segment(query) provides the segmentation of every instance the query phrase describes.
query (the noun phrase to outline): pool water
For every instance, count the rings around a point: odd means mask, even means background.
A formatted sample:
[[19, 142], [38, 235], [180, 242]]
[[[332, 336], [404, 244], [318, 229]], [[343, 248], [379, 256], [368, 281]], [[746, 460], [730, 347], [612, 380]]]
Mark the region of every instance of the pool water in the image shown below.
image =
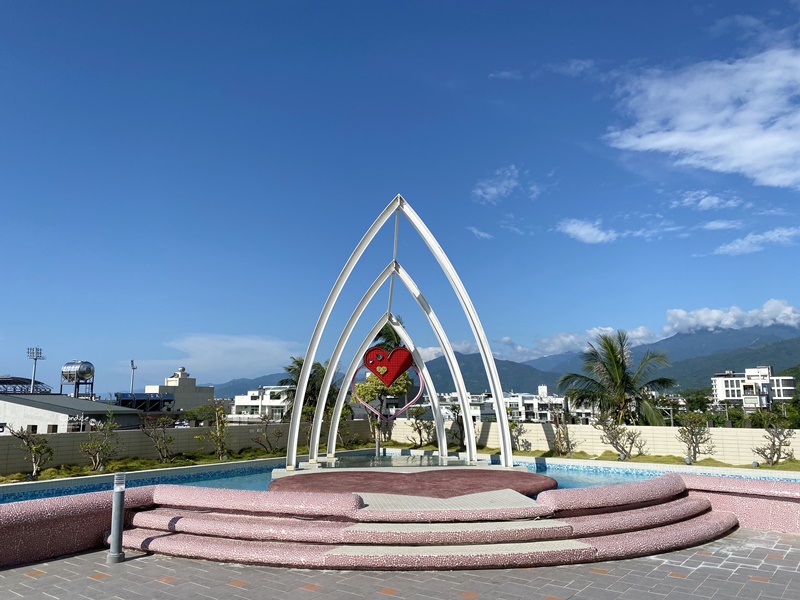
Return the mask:
[[[556, 479], [559, 488], [578, 488], [627, 483], [649, 479], [656, 475], [652, 473], [641, 474], [628, 472], [603, 473], [596, 471], [588, 471], [559, 469], [537, 470], [535, 465], [525, 465], [531, 471]], [[271, 470], [263, 473], [255, 473], [232, 477], [223, 477], [208, 479], [196, 482], [185, 482], [185, 485], [220, 488], [263, 491], [267, 490], [271, 481]]]

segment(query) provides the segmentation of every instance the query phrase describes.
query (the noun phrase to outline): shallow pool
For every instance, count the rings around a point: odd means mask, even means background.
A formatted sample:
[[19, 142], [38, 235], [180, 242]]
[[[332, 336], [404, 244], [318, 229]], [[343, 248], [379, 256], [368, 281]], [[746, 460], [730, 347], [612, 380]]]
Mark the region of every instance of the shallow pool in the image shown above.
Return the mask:
[[[529, 471], [538, 473], [556, 479], [559, 488], [578, 488], [627, 483], [649, 479], [657, 475], [648, 471], [644, 474], [621, 472], [604, 473], [597, 471], [587, 471], [560, 469], [551, 469], [541, 470], [537, 469], [535, 464], [525, 464]], [[260, 473], [253, 473], [244, 475], [228, 477], [210, 478], [195, 482], [186, 481], [184, 485], [193, 485], [207, 487], [266, 491], [271, 481], [271, 470]]]

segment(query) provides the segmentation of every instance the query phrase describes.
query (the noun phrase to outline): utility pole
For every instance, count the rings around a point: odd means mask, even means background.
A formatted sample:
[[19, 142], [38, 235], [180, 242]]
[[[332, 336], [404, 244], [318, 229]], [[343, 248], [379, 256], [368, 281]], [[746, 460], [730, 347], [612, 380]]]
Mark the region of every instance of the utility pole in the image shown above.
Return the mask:
[[130, 393], [133, 394], [134, 392], [134, 379], [135, 371], [137, 368], [133, 359], [132, 358], [130, 362], [131, 366], [131, 374]]
[[43, 356], [41, 347], [27, 347], [27, 358], [34, 360], [33, 366], [33, 370], [30, 387], [30, 394], [34, 394], [34, 389], [36, 377], [37, 361], [47, 359]]

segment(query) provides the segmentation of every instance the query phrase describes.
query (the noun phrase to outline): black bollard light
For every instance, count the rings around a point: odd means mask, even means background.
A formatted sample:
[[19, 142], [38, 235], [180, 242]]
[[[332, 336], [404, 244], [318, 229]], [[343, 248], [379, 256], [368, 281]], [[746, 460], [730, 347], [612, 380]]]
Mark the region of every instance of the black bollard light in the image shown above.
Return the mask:
[[122, 549], [122, 538], [124, 519], [124, 500], [126, 473], [115, 473], [114, 480], [112, 510], [112, 517], [110, 543], [110, 549], [107, 558], [107, 564], [115, 564], [124, 561], [125, 555]]

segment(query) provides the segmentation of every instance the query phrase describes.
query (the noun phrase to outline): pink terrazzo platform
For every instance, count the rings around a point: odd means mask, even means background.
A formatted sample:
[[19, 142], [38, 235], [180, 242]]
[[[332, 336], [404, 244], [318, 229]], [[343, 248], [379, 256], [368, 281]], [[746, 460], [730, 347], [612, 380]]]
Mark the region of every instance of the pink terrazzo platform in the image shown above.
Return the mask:
[[742, 527], [789, 533], [800, 533], [800, 482], [769, 480], [757, 480], [734, 477], [710, 477], [701, 475], [681, 474], [691, 497], [707, 498], [715, 511], [728, 511], [736, 514]]
[[311, 473], [299, 473], [273, 480], [269, 491], [321, 492], [378, 492], [387, 494], [449, 498], [461, 495], [503, 489], [511, 489], [530, 497], [546, 490], [554, 489], [558, 486], [555, 479], [542, 475], [514, 469], [468, 467], [464, 468], [437, 468], [408, 472], [388, 471], [372, 469], [350, 470], [335, 469]]
[[[113, 492], [107, 491], [0, 504], [0, 537], [2, 544], [0, 555], [0, 566], [11, 566], [36, 561], [100, 546], [110, 528]], [[152, 505], [153, 486], [129, 489], [125, 496], [125, 509]]]

